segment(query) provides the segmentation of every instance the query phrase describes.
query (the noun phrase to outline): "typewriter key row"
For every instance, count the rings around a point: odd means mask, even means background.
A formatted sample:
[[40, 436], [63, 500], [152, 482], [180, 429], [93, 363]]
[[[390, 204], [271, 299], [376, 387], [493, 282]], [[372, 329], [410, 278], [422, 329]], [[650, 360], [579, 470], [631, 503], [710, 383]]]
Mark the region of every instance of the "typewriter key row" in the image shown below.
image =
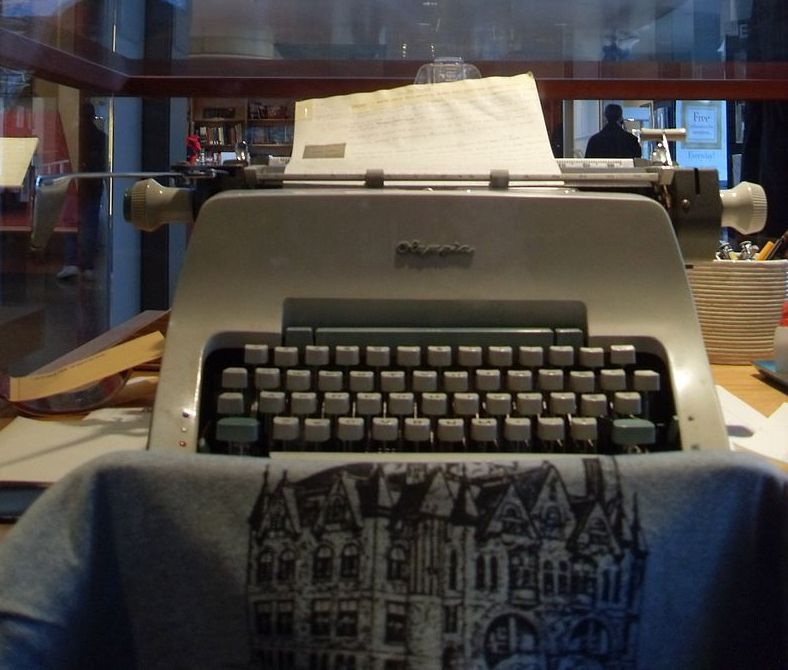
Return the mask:
[[481, 346], [275, 346], [255, 345], [213, 353], [205, 369], [201, 413], [202, 451], [262, 455], [279, 450], [305, 450], [361, 452], [464, 451], [627, 453], [678, 448], [669, 381], [659, 358], [639, 353], [630, 343], [603, 347], [584, 346], [573, 333], [571, 343], [554, 344], [554, 338], [540, 344]]

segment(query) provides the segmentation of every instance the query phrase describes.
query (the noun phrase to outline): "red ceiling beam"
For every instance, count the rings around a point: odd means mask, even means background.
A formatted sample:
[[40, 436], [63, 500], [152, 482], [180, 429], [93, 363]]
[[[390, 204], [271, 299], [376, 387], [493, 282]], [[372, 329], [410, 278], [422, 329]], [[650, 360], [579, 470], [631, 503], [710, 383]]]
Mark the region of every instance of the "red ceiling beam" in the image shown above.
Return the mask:
[[[86, 56], [76, 55], [0, 28], [0, 64], [28, 71], [35, 76], [98, 94], [148, 97], [235, 96], [260, 96], [298, 98], [319, 97], [397, 87], [412, 82], [420, 63], [413, 61], [266, 60], [237, 57], [204, 57], [158, 62], [127, 59], [96, 47]], [[709, 63], [639, 62], [562, 62], [483, 61], [475, 63], [484, 76], [509, 76], [529, 71], [534, 73], [542, 98], [548, 100], [579, 99], [687, 99], [788, 100], [788, 63], [713, 62]]]
[[[103, 65], [89, 58], [80, 56], [37, 41], [6, 29], [0, 29], [0, 65], [29, 72], [33, 76], [42, 78], [55, 83], [66, 85], [97, 93], [110, 93], [120, 91], [124, 88], [128, 76], [123, 70]], [[119, 66], [125, 67], [122, 60], [115, 56]]]

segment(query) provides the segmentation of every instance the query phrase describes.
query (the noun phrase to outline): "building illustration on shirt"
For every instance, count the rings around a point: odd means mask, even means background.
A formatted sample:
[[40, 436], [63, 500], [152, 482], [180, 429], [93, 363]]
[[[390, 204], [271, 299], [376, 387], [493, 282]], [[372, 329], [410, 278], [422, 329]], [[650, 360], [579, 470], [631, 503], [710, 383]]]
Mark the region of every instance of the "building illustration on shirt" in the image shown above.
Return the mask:
[[267, 472], [250, 517], [247, 595], [252, 667], [315, 670], [440, 670], [454, 668], [465, 670], [634, 670], [641, 593], [647, 553], [638, 518], [637, 499], [626, 502], [612, 460], [588, 458], [578, 476], [564, 478], [554, 463], [475, 464], [342, 464], [292, 482], [283, 471], [276, 482]]

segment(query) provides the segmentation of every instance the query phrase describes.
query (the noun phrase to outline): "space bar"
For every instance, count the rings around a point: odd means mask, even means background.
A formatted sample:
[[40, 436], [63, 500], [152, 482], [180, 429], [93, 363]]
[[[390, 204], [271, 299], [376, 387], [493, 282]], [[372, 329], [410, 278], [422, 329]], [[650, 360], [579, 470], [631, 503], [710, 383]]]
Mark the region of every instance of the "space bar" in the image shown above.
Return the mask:
[[[455, 346], [472, 344], [482, 346], [508, 345], [515, 346], [548, 346], [556, 344], [556, 331], [549, 328], [502, 328], [496, 329], [468, 328], [319, 328], [314, 330], [314, 340], [316, 345], [371, 345], [376, 346], [417, 345], [438, 345]], [[559, 329], [564, 332], [570, 329]], [[575, 333], [581, 332], [573, 329]]]

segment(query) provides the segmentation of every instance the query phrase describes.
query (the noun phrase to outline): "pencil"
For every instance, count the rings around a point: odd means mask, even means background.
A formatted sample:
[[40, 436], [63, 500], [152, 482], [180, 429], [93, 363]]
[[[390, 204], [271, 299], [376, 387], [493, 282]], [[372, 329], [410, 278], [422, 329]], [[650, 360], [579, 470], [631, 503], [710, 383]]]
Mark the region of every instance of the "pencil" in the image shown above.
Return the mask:
[[775, 245], [774, 241], [768, 240], [764, 246], [758, 253], [755, 258], [756, 261], [762, 261], [767, 259], [772, 249]]

